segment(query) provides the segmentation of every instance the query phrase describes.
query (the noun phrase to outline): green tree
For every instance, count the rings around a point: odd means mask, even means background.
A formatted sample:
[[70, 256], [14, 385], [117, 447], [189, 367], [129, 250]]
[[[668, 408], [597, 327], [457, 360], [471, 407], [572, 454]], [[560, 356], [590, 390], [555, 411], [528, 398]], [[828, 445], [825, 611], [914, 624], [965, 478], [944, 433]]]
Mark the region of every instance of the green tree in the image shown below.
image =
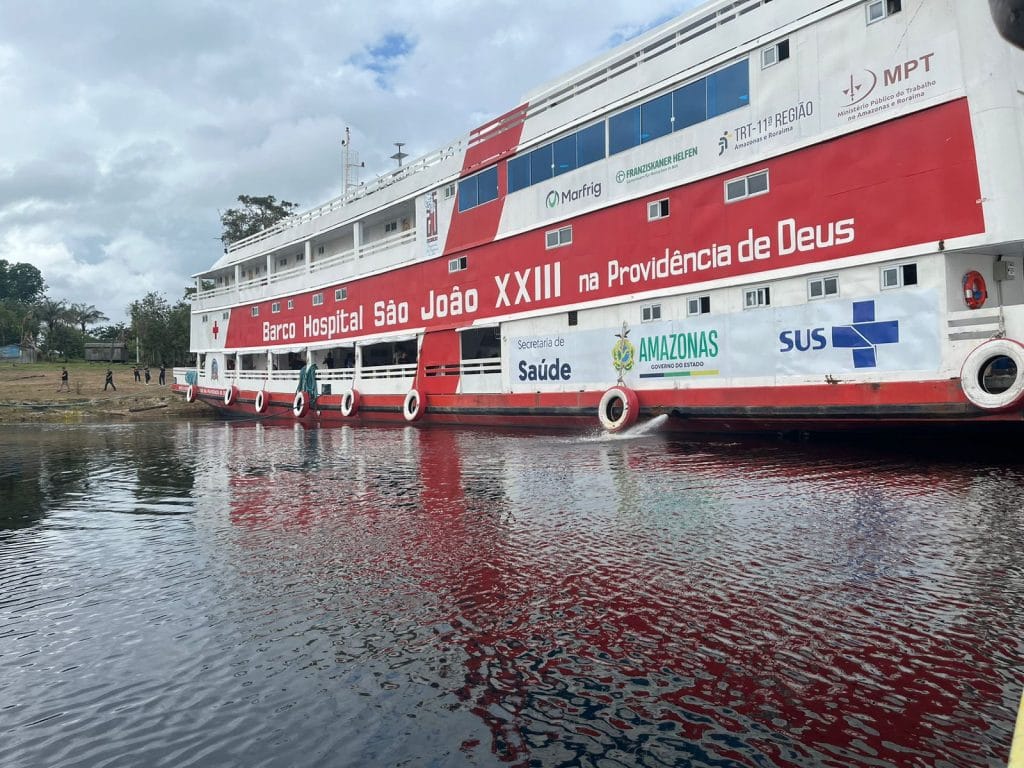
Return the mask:
[[237, 199], [242, 204], [240, 208], [234, 208], [221, 212], [222, 233], [221, 240], [225, 247], [230, 244], [269, 228], [292, 215], [299, 204], [283, 201], [279, 201], [273, 196], [262, 197], [245, 195], [239, 195]]
[[86, 329], [87, 325], [92, 325], [109, 319], [105, 314], [94, 306], [78, 303], [70, 305], [69, 311], [69, 315], [80, 329], [83, 337], [87, 335]]
[[189, 337], [191, 310], [190, 305], [182, 300], [172, 307], [162, 295], [152, 291], [142, 299], [134, 302], [129, 306], [128, 311], [132, 321], [132, 330], [138, 340], [140, 358], [143, 363], [151, 365], [185, 363], [189, 358]]
[[33, 302], [42, 298], [46, 287], [40, 272], [35, 266], [25, 263], [10, 263], [5, 260], [0, 259], [0, 300], [14, 300], [27, 303]]
[[67, 326], [73, 323], [67, 304], [65, 300], [54, 300], [44, 296], [35, 303], [35, 313], [39, 320], [45, 327], [44, 341], [42, 345], [43, 351], [47, 354], [64, 351], [60, 348], [60, 343], [64, 338], [58, 330], [63, 326]]

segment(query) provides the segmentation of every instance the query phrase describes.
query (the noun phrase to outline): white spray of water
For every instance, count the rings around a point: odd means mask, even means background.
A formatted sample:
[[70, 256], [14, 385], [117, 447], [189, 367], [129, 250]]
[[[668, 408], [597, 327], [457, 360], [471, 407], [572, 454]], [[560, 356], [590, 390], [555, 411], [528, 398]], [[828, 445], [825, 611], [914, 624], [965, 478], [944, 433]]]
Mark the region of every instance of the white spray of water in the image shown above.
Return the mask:
[[625, 430], [615, 433], [603, 431], [580, 439], [584, 441], [593, 442], [603, 442], [636, 439], [646, 436], [659, 430], [663, 423], [668, 419], [668, 415], [663, 414], [646, 421], [640, 422]]

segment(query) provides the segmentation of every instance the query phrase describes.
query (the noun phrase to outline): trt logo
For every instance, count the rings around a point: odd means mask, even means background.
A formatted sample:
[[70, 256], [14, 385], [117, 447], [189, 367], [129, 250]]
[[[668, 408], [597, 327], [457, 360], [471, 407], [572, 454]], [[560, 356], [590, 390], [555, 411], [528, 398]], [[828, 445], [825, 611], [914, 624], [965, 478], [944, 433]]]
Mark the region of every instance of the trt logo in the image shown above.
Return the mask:
[[[852, 309], [853, 322], [848, 325], [833, 326], [831, 330], [831, 347], [837, 349], [851, 349], [854, 368], [872, 368], [877, 366], [877, 349], [879, 345], [899, 343], [899, 320], [875, 321], [875, 301], [853, 302]], [[823, 350], [829, 346], [829, 340], [824, 327], [809, 329], [787, 330], [779, 334], [780, 352], [806, 352]]]

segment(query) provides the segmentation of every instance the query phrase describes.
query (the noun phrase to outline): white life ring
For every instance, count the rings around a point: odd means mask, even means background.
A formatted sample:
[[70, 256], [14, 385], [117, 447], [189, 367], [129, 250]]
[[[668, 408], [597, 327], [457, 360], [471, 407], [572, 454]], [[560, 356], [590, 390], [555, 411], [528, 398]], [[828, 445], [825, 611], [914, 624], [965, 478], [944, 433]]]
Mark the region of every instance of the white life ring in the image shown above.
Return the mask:
[[231, 385], [224, 391], [223, 402], [225, 406], [230, 406], [234, 404], [238, 395], [238, 387]]
[[410, 389], [405, 397], [402, 410], [404, 418], [408, 422], [413, 422], [421, 418], [425, 411], [426, 407], [426, 398], [419, 393], [417, 389]]
[[268, 399], [264, 390], [259, 390], [256, 395], [254, 406], [256, 413], [261, 414], [267, 411], [268, 405]]
[[605, 391], [601, 399], [598, 410], [598, 418], [603, 428], [610, 432], [618, 432], [632, 426], [637, 420], [639, 409], [637, 393], [626, 386], [616, 386]]
[[354, 415], [358, 411], [360, 395], [358, 391], [353, 388], [349, 388], [344, 391], [342, 395], [340, 408], [342, 416], [347, 418]]
[[[961, 388], [969, 401], [980, 408], [987, 410], [999, 410], [1016, 406], [1024, 397], [1024, 345], [1012, 339], [993, 339], [982, 343], [968, 354], [963, 364], [960, 375]], [[1009, 378], [1011, 363], [1013, 379], [1008, 382], [1004, 381], [995, 386], [988, 378], [994, 374], [993, 366], [1003, 359], [1007, 361], [1003, 365], [1008, 369], [1003, 378]]]
[[196, 401], [198, 394], [198, 390], [197, 386], [193, 384], [189, 384], [187, 387], [185, 396], [186, 402], [190, 403], [194, 403]]
[[292, 409], [293, 415], [297, 418], [302, 418], [308, 413], [309, 407], [309, 399], [307, 394], [304, 390], [300, 390], [296, 394], [293, 400]]

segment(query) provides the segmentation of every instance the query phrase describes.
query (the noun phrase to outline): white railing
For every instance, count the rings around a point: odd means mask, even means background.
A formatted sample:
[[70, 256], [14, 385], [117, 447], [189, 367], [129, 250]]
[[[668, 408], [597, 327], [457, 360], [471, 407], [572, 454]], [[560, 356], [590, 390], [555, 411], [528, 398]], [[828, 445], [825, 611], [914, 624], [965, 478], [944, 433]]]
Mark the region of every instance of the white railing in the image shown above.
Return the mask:
[[388, 365], [364, 367], [359, 370], [359, 380], [388, 379], [411, 378], [415, 376], [417, 369], [417, 363], [410, 364]]
[[345, 251], [322, 258], [313, 261], [310, 266], [310, 271], [313, 272], [319, 271], [350, 262], [354, 262], [357, 257], [357, 250], [353, 248]]

